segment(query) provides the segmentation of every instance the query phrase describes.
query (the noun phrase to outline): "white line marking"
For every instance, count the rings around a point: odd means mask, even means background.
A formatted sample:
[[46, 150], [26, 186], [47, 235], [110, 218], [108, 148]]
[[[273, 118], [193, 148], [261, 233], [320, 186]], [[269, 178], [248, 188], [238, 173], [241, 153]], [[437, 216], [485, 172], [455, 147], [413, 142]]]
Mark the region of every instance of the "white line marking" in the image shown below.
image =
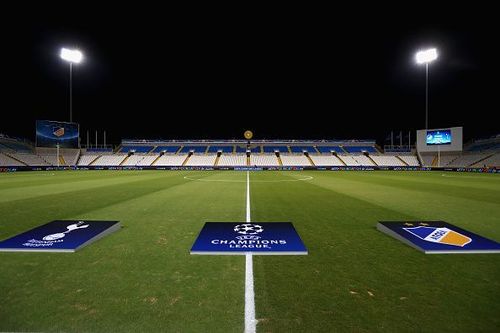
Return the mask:
[[[245, 254], [246, 260], [245, 285], [245, 333], [256, 333], [256, 326], [257, 322], [255, 318], [255, 300], [253, 272], [253, 257], [251, 253]], [[247, 170], [247, 176], [246, 183], [247, 181], [246, 202], [246, 221], [247, 223], [251, 222], [250, 207], [250, 188], [249, 173]]]
[[[304, 181], [315, 179], [311, 176], [306, 176], [306, 177], [295, 179], [275, 180], [255, 180], [252, 182], [265, 183], [289, 182]], [[193, 178], [189, 176], [185, 176], [182, 178], [189, 180], [195, 181], [210, 182], [228, 182], [239, 183], [244, 182], [246, 181], [238, 180], [231, 180], [219, 179], [221, 180], [213, 179]]]

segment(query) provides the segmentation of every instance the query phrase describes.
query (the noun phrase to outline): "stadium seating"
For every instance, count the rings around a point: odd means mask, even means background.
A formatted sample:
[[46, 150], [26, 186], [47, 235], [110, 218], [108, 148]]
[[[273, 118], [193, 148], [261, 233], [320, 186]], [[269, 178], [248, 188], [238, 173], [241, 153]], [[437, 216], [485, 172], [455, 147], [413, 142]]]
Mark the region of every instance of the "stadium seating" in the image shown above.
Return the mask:
[[312, 165], [308, 158], [304, 155], [290, 155], [280, 154], [281, 161], [283, 166], [310, 166]]
[[317, 153], [317, 152], [313, 146], [290, 146], [290, 149], [292, 153], [301, 153], [305, 152], [312, 153]]
[[406, 166], [406, 164], [401, 160], [398, 157], [389, 155], [370, 155], [371, 159], [379, 166]]
[[48, 166], [52, 165], [38, 155], [34, 154], [24, 153], [12, 153], [14, 154], [9, 154], [9, 155], [27, 165], [32, 166]]
[[253, 166], [260, 166], [258, 167], [267, 166], [279, 166], [279, 162], [276, 156], [277, 155], [271, 154], [260, 155], [256, 154], [252, 154], [251, 156], [250, 154], [250, 165]]
[[219, 159], [217, 166], [226, 167], [233, 166], [246, 166], [247, 164], [247, 156], [244, 154], [222, 154]]
[[316, 166], [322, 167], [331, 166], [342, 166], [346, 165], [336, 156], [332, 155], [310, 155], [310, 157], [315, 165]]
[[500, 168], [500, 153], [496, 153], [491, 156], [481, 161], [474, 163], [471, 167], [481, 168], [485, 166], [491, 167]]
[[209, 146], [207, 153], [215, 153], [219, 152], [226, 153], [232, 153], [234, 149], [234, 146]]
[[91, 164], [94, 166], [119, 166], [124, 160], [127, 156], [128, 155], [122, 154], [117, 154], [115, 155], [103, 155], [101, 156]]
[[318, 151], [321, 153], [326, 153], [331, 154], [332, 152], [341, 153], [345, 153], [345, 151], [339, 146], [317, 146]]
[[189, 158], [185, 164], [185, 166], [214, 166], [217, 156], [216, 154], [206, 155], [198, 155], [194, 154], [189, 157]]
[[207, 146], [185, 146], [178, 152], [181, 154], [186, 153], [186, 154], [190, 152], [197, 153], [205, 153], [206, 149], [207, 151]]
[[146, 153], [150, 152], [153, 148], [152, 146], [137, 146], [133, 145], [135, 146], [122, 146], [119, 152], [122, 153], [136, 152], [137, 153]]
[[417, 157], [413, 155], [399, 155], [397, 156], [401, 159], [409, 166], [417, 167], [421, 165], [420, 164]]
[[182, 166], [184, 162], [188, 156], [187, 154], [182, 154], [184, 155], [163, 155], [159, 158], [157, 159], [155, 163], [152, 164], [155, 166]]
[[93, 154], [84, 154], [86, 155], [81, 155], [78, 161], [77, 165], [80, 166], [87, 166], [89, 165], [101, 155]]
[[343, 146], [343, 148], [346, 152], [351, 153], [359, 153], [364, 152], [375, 153], [379, 152], [372, 146]]
[[24, 164], [2, 153], [0, 153], [0, 167], [13, 166], [24, 166]]
[[449, 162], [446, 166], [453, 167], [468, 167], [474, 164], [479, 161], [484, 159], [490, 155], [492, 154], [490, 153], [465, 153], [460, 156]]
[[287, 146], [270, 146], [264, 145], [263, 148], [263, 152], [266, 153], [272, 153], [276, 152], [285, 153], [289, 152]]
[[357, 156], [349, 155], [340, 155], [339, 158], [342, 159], [347, 166], [375, 166], [375, 165], [372, 160], [371, 160], [367, 157], [363, 155], [355, 155]]
[[180, 148], [180, 146], [158, 146], [151, 152], [154, 153], [162, 153], [160, 152], [175, 154]]
[[[261, 146], [251, 146], [250, 148], [250, 152], [253, 153], [262, 153]], [[246, 153], [247, 151], [247, 150], [246, 146], [236, 146], [236, 153]]]

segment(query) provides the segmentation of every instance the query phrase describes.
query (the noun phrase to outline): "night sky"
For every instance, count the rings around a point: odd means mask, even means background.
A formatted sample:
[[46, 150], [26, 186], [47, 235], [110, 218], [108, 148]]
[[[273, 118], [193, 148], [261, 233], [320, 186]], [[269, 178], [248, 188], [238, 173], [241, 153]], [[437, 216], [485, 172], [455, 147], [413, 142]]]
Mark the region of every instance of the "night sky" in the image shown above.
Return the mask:
[[12, 20], [2, 23], [2, 117], [0, 133], [34, 140], [36, 119], [69, 121], [68, 88], [69, 65], [57, 56], [62, 46], [79, 47], [85, 54], [85, 61], [74, 68], [74, 121], [80, 123], [82, 143], [86, 142], [85, 132], [99, 130], [100, 142], [103, 130], [107, 130], [108, 142], [118, 144], [122, 138], [160, 139], [240, 139], [245, 128], [253, 130], [257, 139], [376, 139], [381, 145], [391, 130], [415, 131], [425, 126], [425, 68], [415, 64], [414, 55], [418, 49], [433, 46], [438, 48], [440, 58], [430, 66], [429, 128], [464, 126], [465, 139], [482, 138], [500, 133], [500, 125], [491, 118], [499, 112], [498, 101], [498, 27], [494, 20], [494, 9], [446, 8], [420, 10], [408, 7], [386, 9], [360, 8], [337, 10], [322, 8], [186, 8], [182, 9], [121, 7], [113, 11], [102, 11], [82, 3], [65, 11], [47, 10], [39, 15], [24, 15], [23, 10], [11, 12]]

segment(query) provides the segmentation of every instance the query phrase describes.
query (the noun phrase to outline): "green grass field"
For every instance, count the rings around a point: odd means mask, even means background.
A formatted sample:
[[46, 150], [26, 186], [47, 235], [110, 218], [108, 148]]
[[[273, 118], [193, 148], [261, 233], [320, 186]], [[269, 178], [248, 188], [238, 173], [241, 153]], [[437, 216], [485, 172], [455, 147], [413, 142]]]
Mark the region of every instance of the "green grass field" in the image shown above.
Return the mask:
[[[62, 171], [0, 174], [0, 240], [4, 239], [55, 219], [117, 219], [124, 226], [121, 230], [75, 253], [0, 253], [0, 331], [129, 332], [242, 332], [244, 325], [244, 292], [245, 260], [243, 256], [192, 256], [189, 250], [205, 221], [245, 221], [246, 172], [225, 171]], [[250, 172], [252, 221], [292, 221], [309, 250], [309, 256], [254, 256], [255, 299], [258, 332], [496, 332], [500, 329], [500, 255], [426, 255], [376, 230], [377, 220], [444, 220], [500, 242], [500, 175], [429, 172], [266, 172]], [[186, 176], [206, 181], [185, 180]], [[298, 180], [312, 175], [310, 180]]]

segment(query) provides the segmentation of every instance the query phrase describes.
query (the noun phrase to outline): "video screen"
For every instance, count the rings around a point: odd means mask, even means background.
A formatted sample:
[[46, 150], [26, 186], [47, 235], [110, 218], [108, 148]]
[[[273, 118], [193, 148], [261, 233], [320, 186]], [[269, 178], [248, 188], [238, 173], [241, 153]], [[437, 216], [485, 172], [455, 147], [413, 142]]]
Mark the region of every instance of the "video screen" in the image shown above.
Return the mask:
[[39, 147], [56, 147], [58, 143], [60, 148], [79, 148], [79, 125], [76, 123], [71, 123], [43, 120], [36, 120], [36, 145]]
[[426, 144], [429, 145], [447, 145], [451, 144], [452, 137], [451, 134], [451, 130], [435, 130], [431, 131], [427, 131], [426, 140]]

